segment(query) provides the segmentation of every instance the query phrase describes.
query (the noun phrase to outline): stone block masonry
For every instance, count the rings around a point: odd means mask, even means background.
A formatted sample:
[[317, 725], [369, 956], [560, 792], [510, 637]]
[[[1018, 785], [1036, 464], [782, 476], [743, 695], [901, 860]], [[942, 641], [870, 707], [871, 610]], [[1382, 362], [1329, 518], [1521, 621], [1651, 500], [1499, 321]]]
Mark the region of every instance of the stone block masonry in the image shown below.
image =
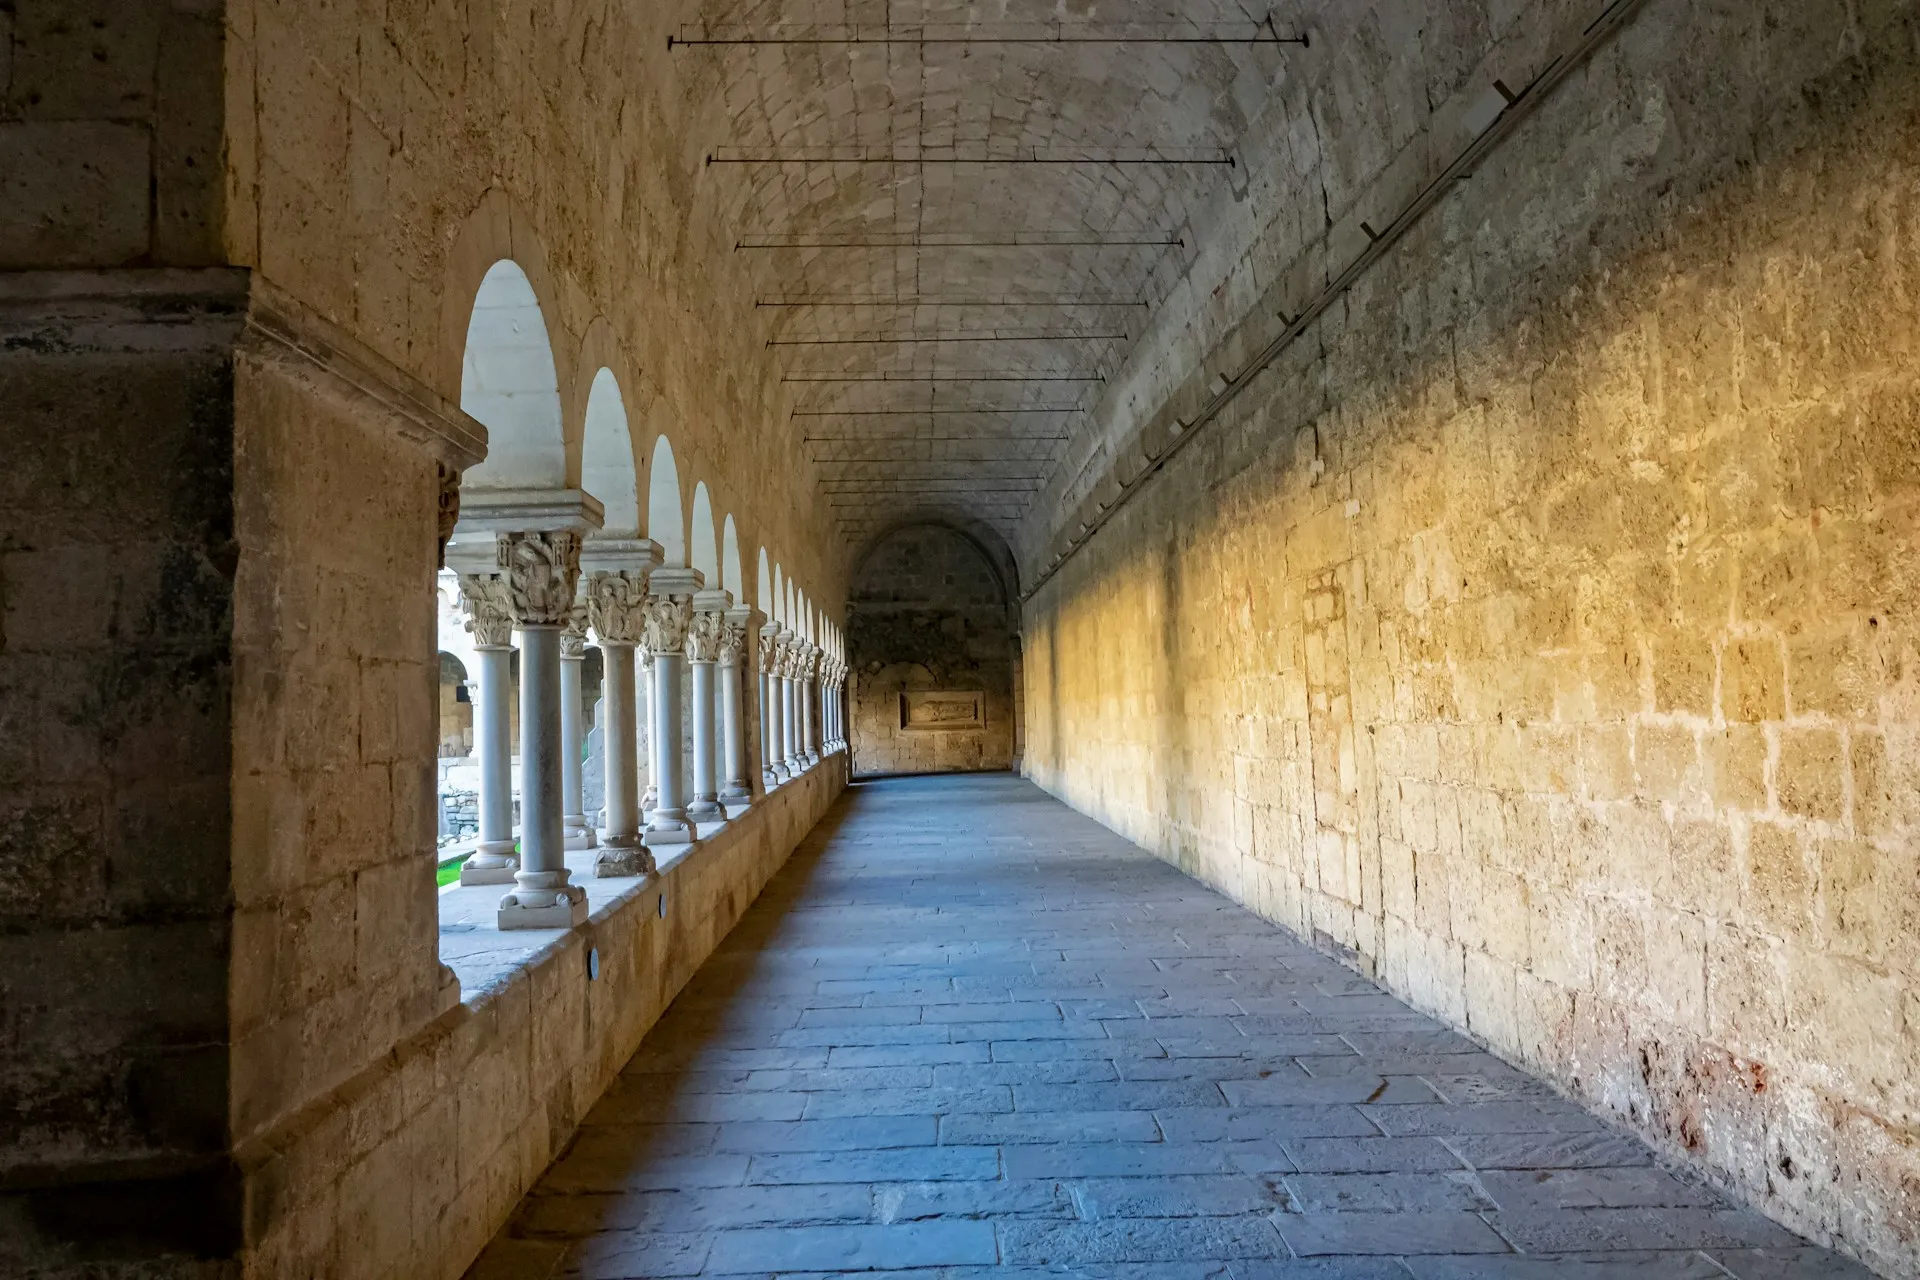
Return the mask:
[[[1753, 5], [1733, 11], [1652, 0], [1632, 23], [1128, 503], [1025, 604], [1027, 770], [1047, 788], [1703, 1169], [1750, 1204], [1897, 1277], [1920, 1276], [1920, 907], [1914, 800], [1920, 776], [1920, 577], [1915, 365], [1917, 37], [1910, 6]], [[1392, 150], [1339, 162], [1353, 180], [1320, 221], [1393, 208]], [[1248, 258], [1327, 275], [1331, 241], [1286, 239], [1286, 207]], [[1290, 119], [1325, 106], [1332, 87], [1306, 82]], [[1523, 52], [1496, 44], [1478, 65], [1493, 76]], [[1187, 365], [1171, 361], [1154, 404], [1174, 395]], [[1237, 338], [1197, 347], [1232, 368]], [[1450, 59], [1441, 40], [1393, 57]], [[1258, 305], [1287, 309], [1281, 284]]]

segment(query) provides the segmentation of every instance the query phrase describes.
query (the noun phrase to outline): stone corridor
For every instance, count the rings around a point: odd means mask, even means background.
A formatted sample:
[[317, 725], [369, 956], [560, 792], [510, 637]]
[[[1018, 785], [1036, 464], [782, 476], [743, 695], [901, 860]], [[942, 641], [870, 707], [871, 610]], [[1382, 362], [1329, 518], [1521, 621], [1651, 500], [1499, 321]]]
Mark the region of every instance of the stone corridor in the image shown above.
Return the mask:
[[468, 1280], [873, 1274], [932, 1277], [1387, 1278], [1541, 1277], [1780, 1280], [1869, 1274], [1656, 1164], [1648, 1149], [1263, 921], [1010, 775], [876, 781], [850, 789], [663, 1018], [619, 1080], [471, 1272]]

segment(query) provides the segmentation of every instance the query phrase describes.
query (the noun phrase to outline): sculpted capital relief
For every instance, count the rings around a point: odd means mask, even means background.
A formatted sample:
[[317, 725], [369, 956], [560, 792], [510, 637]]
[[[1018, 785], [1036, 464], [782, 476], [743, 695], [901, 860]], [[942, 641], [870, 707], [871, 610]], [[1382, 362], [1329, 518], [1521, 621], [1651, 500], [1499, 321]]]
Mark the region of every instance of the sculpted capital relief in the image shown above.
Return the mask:
[[685, 644], [686, 655], [690, 662], [712, 662], [717, 659], [725, 631], [725, 619], [721, 613], [713, 611], [702, 611], [693, 615], [687, 634]]
[[588, 623], [588, 610], [584, 602], [577, 602], [570, 613], [562, 631], [560, 642], [561, 655], [566, 658], [583, 658], [585, 653]]
[[590, 626], [603, 644], [639, 645], [643, 638], [646, 598], [645, 580], [631, 578], [619, 573], [598, 573], [590, 576], [586, 593]]
[[677, 654], [682, 651], [692, 619], [692, 597], [688, 595], [650, 596], [646, 600], [643, 634], [643, 648], [650, 654]]
[[777, 637], [775, 633], [764, 630], [759, 634], [757, 655], [759, 672], [771, 676], [778, 675], [777, 664], [779, 659]]
[[566, 626], [576, 602], [581, 540], [578, 534], [568, 531], [507, 533], [499, 541], [499, 563], [506, 572], [515, 620], [521, 626]]
[[718, 652], [717, 660], [721, 665], [738, 666], [746, 654], [747, 638], [747, 628], [743, 622], [725, 622]]
[[502, 648], [511, 646], [514, 623], [510, 593], [506, 580], [497, 574], [461, 574], [459, 580], [467, 631], [474, 636], [476, 645], [482, 648]]

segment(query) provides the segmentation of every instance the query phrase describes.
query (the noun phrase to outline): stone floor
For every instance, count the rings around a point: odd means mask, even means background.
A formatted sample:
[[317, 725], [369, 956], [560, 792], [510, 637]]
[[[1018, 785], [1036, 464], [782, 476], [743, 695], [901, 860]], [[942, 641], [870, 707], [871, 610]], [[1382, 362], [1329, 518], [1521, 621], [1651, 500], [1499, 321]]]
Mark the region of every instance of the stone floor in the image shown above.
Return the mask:
[[1057, 1277], [1252, 1280], [1496, 1277], [1780, 1280], [1869, 1274], [1658, 1166], [1646, 1148], [1272, 927], [1013, 777], [979, 775], [858, 784], [806, 843], [665, 1018], [468, 1278], [905, 1275], [925, 1279]]

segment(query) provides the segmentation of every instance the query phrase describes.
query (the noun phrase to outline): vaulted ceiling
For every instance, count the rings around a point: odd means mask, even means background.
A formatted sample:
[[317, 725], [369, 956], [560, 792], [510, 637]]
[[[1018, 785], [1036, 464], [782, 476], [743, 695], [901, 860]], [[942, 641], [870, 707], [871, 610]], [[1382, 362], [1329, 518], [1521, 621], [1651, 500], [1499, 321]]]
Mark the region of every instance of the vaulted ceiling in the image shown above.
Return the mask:
[[991, 529], [1009, 542], [1073, 430], [1195, 252], [1192, 216], [1236, 174], [1232, 148], [1300, 50], [1286, 29], [1224, 0], [966, 4], [924, 0], [708, 3], [674, 33], [673, 55], [705, 93], [712, 123], [703, 179], [715, 184], [768, 334], [766, 351], [789, 388], [793, 429], [804, 438], [844, 537], [857, 546], [903, 520], [938, 518]]

